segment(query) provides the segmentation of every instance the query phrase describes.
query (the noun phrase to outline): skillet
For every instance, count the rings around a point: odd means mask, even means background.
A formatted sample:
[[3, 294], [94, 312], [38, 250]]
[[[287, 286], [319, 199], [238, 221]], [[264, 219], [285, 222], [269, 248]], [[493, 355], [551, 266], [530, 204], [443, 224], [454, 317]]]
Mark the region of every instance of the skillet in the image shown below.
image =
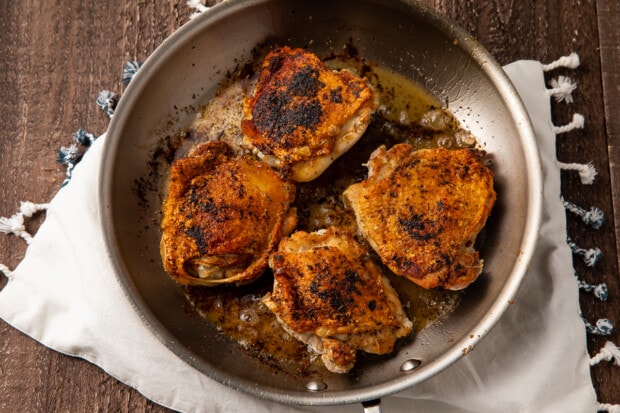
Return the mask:
[[[533, 132], [526, 112], [513, 86], [491, 55], [465, 31], [427, 7], [409, 0], [229, 0], [200, 15], [166, 39], [142, 66], [120, 100], [109, 129], [100, 180], [100, 216], [115, 273], [126, 294], [145, 323], [168, 348], [194, 368], [213, 379], [246, 393], [284, 403], [306, 405], [336, 405], [372, 401], [415, 385], [440, 372], [470, 351], [500, 319], [517, 291], [535, 247], [540, 222], [542, 191], [541, 168]], [[274, 372], [257, 360], [240, 351], [205, 320], [190, 313], [183, 291], [163, 270], [159, 254], [159, 222], [166, 166], [174, 155], [175, 140], [189, 124], [202, 104], [211, 98], [227, 74], [250, 60], [257, 45], [280, 44], [302, 47], [323, 56], [338, 52], [351, 42], [365, 58], [420, 84], [446, 103], [463, 127], [471, 131], [492, 159], [498, 196], [480, 251], [485, 263], [483, 274], [464, 294], [456, 310], [420, 332], [414, 339], [390, 357], [361, 362], [354, 375], [326, 375], [319, 377], [294, 377]]]

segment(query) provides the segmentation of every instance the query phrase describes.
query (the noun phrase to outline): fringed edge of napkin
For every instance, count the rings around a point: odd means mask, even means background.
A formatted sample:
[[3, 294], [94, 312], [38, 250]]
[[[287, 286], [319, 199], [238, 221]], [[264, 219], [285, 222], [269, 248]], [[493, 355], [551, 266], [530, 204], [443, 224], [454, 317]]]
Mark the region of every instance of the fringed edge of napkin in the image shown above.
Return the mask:
[[[599, 208], [594, 206], [589, 209], [584, 208], [573, 203], [562, 196], [561, 199], [566, 211], [579, 216], [586, 226], [594, 230], [601, 228], [605, 222], [604, 212]], [[563, 101], [569, 104], [573, 103], [572, 93], [577, 89], [577, 84], [566, 76], [550, 79], [547, 94], [555, 99], [558, 103]], [[575, 163], [567, 163], [556, 160], [556, 166], [563, 170], [578, 172], [582, 185], [592, 185], [597, 175], [596, 169], [592, 163], [583, 164]], [[599, 248], [583, 248], [575, 243], [568, 234], [566, 240], [574, 256], [581, 258], [587, 267], [595, 267], [603, 255]], [[589, 361], [590, 366], [594, 366], [603, 361], [613, 362], [616, 366], [620, 366], [620, 347], [608, 340], [603, 347]], [[605, 336], [614, 333], [613, 323], [607, 318], [600, 318], [593, 325], [581, 314], [587, 334], [592, 334]], [[577, 281], [580, 291], [592, 293], [595, 298], [604, 301], [608, 299], [608, 289], [605, 283], [591, 284], [581, 279], [575, 270], [574, 275]], [[580, 65], [579, 57], [576, 53], [572, 53], [551, 63], [543, 65], [543, 72], [551, 72], [556, 69], [561, 68], [577, 69]], [[553, 127], [553, 132], [557, 135], [584, 128], [586, 119], [580, 113], [574, 113], [572, 121], [565, 125]], [[620, 405], [597, 402], [597, 410], [613, 413], [620, 413]]]
[[[56, 160], [66, 166], [66, 176], [61, 186], [65, 186], [71, 180], [73, 169], [97, 137], [91, 133], [80, 129], [74, 133], [72, 143], [66, 147], [59, 147]], [[47, 210], [48, 204], [37, 204], [28, 201], [21, 202], [19, 211], [11, 217], [0, 217], [0, 232], [15, 235], [22, 238], [27, 243], [31, 243], [32, 237], [27, 231], [24, 224], [25, 218], [30, 218], [39, 212]], [[604, 212], [599, 208], [594, 206], [587, 210], [561, 197], [565, 210], [579, 216], [587, 227], [595, 230], [601, 228], [605, 221]], [[577, 89], [577, 84], [565, 75], [550, 80], [547, 95], [554, 98], [556, 102], [573, 103], [572, 93]], [[556, 166], [563, 170], [578, 172], [582, 184], [590, 185], [594, 182], [597, 172], [593, 164], [566, 163], [556, 160]], [[588, 360], [591, 367], [603, 361], [611, 362], [620, 367], [620, 347], [608, 340], [597, 353]], [[588, 267], [594, 267], [603, 255], [599, 248], [583, 248], [574, 243], [567, 234], [567, 242], [574, 255], [580, 256]], [[608, 299], [608, 289], [606, 283], [590, 284], [582, 280], [575, 270], [574, 275], [581, 291], [591, 293], [598, 299], [604, 301]], [[543, 72], [551, 72], [559, 68], [577, 69], [580, 65], [578, 53], [572, 53], [543, 66]], [[606, 318], [598, 319], [593, 325], [582, 316], [587, 334], [610, 335], [614, 330], [613, 322]], [[96, 98], [96, 103], [110, 118], [113, 116], [117, 101], [115, 93], [103, 89]], [[572, 121], [565, 125], [553, 126], [553, 132], [557, 135], [584, 128], [585, 124], [585, 116], [574, 112]], [[123, 83], [128, 84], [144, 62], [128, 61], [124, 66], [121, 78]], [[187, 0], [186, 5], [196, 11], [189, 16], [191, 20], [210, 8], [205, 0]], [[597, 412], [620, 413], [620, 405], [597, 402]], [[10, 279], [13, 272], [5, 265], [0, 262], [0, 272]]]

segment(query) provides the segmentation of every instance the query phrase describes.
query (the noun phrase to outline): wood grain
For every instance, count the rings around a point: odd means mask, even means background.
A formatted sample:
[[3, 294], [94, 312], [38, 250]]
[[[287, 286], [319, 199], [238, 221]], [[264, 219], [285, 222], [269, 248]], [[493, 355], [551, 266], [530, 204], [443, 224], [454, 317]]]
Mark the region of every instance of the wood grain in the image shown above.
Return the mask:
[[[620, 49], [620, 2], [613, 0], [596, 1], [601, 73], [601, 86], [604, 111], [597, 107], [597, 113], [604, 113], [603, 122], [599, 122], [600, 128], [595, 133], [600, 134], [596, 144], [607, 145], [607, 158], [600, 159], [600, 168], [606, 172], [602, 177], [601, 191], [611, 198], [611, 203], [603, 204], [601, 199], [601, 205], [608, 205], [607, 216], [609, 220], [604, 231], [604, 239], [592, 233], [587, 242], [599, 244], [608, 242], [603, 267], [589, 274], [589, 278], [608, 283], [612, 296], [606, 303], [598, 303], [594, 309], [591, 304], [582, 302], [582, 307], [587, 317], [609, 317], [616, 327], [620, 329], [620, 257], [618, 253], [620, 249], [620, 119], [618, 115], [620, 111]], [[620, 369], [607, 363], [592, 368], [592, 377], [600, 400], [620, 404]], [[593, 337], [588, 341], [591, 352], [603, 345], [607, 338]], [[616, 330], [615, 334], [610, 339], [618, 345], [620, 333]], [[609, 181], [603, 181], [606, 176]]]
[[[64, 167], [55, 162], [56, 149], [71, 143], [72, 134], [80, 128], [99, 135], [106, 129], [109, 119], [94, 102], [98, 92], [105, 88], [122, 94], [121, 69], [126, 60], [144, 60], [162, 41], [187, 20], [190, 12], [184, 1], [113, 0], [94, 7], [88, 3], [75, 0], [49, 0], [45, 2], [25, 2], [6, 0], [0, 3], [0, 123], [0, 216], [10, 216], [18, 210], [20, 201], [46, 202], [55, 194], [64, 178]], [[600, 247], [605, 255], [596, 267], [589, 268], [576, 256], [575, 263], [576, 273], [591, 283], [607, 282], [610, 290], [610, 300], [600, 303], [584, 292], [581, 303], [584, 315], [590, 322], [606, 317], [620, 327], [620, 279], [618, 271], [619, 203], [620, 125], [619, 114], [620, 6], [616, 0], [581, 1], [522, 0], [423, 0], [426, 4], [455, 20], [471, 33], [503, 64], [519, 59], [533, 59], [550, 62], [573, 51], [579, 53], [583, 64], [576, 71], [556, 71], [549, 78], [565, 73], [579, 84], [573, 105], [553, 104], [553, 121], [558, 125], [567, 124], [575, 110], [586, 117], [586, 128], [558, 137], [557, 157], [564, 162], [593, 162], [599, 173], [594, 185], [584, 187], [573, 173], [564, 173], [562, 191], [565, 197], [586, 208], [596, 205], [606, 213], [607, 223], [599, 230], [588, 229], [575, 215], [568, 215], [568, 233], [583, 248]], [[136, 391], [120, 383], [92, 364], [51, 351], [0, 321], [0, 411], [138, 411], [161, 412], [168, 410], [147, 400]], [[619, 404], [620, 369], [607, 362], [592, 369], [593, 379], [600, 401]], [[1, 235], [0, 240], [0, 261], [13, 269], [23, 257], [26, 244], [14, 237]], [[588, 336], [589, 351], [595, 354], [607, 339], [620, 343], [618, 332], [609, 337]], [[40, 216], [29, 228], [33, 233], [44, 216]]]
[[[598, 27], [600, 42], [600, 54], [601, 66], [610, 70], [602, 70], [602, 79], [605, 122], [605, 131], [607, 138], [609, 164], [610, 186], [612, 194], [614, 223], [616, 243], [616, 250], [618, 250], [618, 241], [620, 237], [620, 119], [617, 112], [620, 105], [620, 71], [611, 69], [620, 67], [620, 32], [617, 28], [620, 20], [620, 3], [613, 0], [602, 0], [597, 2]], [[618, 256], [618, 267], [620, 267], [620, 256]]]

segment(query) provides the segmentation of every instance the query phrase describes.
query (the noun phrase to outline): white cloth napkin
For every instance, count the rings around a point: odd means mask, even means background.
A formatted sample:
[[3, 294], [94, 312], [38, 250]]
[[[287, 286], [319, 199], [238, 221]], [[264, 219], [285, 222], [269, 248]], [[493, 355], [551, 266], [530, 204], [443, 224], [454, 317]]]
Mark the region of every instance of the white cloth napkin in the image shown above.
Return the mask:
[[[156, 402], [176, 410], [191, 412], [285, 412], [301, 410], [320, 411], [361, 411], [361, 405], [331, 407], [297, 407], [280, 405], [235, 391], [204, 376], [175, 356], [148, 330], [125, 297], [104, 252], [102, 232], [98, 220], [97, 187], [98, 171], [106, 140], [103, 135], [94, 144], [75, 169], [72, 180], [52, 200], [44, 222], [28, 248], [25, 258], [13, 272], [6, 286], [0, 293], [0, 316], [8, 323], [52, 349], [88, 360]], [[555, 163], [555, 137], [551, 121], [549, 97], [545, 88], [542, 65], [534, 61], [519, 61], [504, 68], [522, 96], [533, 122], [544, 165], [544, 221], [537, 250], [521, 289], [512, 305], [499, 323], [475, 349], [448, 369], [416, 387], [383, 399], [383, 410], [389, 412], [595, 412], [596, 397], [590, 378], [584, 324], [579, 314], [578, 287], [572, 270], [572, 253], [566, 243], [565, 214], [560, 198], [560, 172]]]

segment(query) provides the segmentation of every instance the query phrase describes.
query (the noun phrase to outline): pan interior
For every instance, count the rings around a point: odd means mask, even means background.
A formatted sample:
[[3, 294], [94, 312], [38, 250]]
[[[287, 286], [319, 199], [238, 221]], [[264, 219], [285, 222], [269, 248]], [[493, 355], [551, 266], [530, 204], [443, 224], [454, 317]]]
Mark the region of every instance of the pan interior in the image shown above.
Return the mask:
[[[177, 355], [203, 373], [219, 381], [252, 394], [282, 402], [300, 404], [328, 404], [351, 403], [380, 397], [403, 389], [431, 377], [465, 354], [497, 321], [518, 288], [534, 246], [540, 214], [540, 167], [535, 143], [527, 115], [505, 75], [487, 52], [463, 31], [422, 6], [406, 1], [354, 0], [324, 0], [227, 1], [187, 24], [162, 44], [145, 63], [123, 95], [108, 132], [100, 187], [101, 216], [111, 257], [124, 290], [155, 334]], [[193, 314], [182, 291], [163, 270], [159, 253], [161, 192], [174, 140], [229, 73], [252, 59], [253, 49], [264, 44], [299, 46], [324, 56], [340, 52], [345, 45], [353, 43], [364, 59], [390, 69], [421, 84], [448, 105], [461, 124], [475, 135], [492, 159], [498, 197], [481, 251], [486, 267], [479, 280], [468, 288], [457, 311], [422, 331], [414, 340], [391, 357], [364, 364], [355, 376], [342, 375], [302, 378], [277, 373], [240, 351], [203, 319]], [[409, 359], [422, 361], [418, 368], [406, 371], [401, 368]], [[323, 391], [307, 391], [316, 378], [327, 387]]]

